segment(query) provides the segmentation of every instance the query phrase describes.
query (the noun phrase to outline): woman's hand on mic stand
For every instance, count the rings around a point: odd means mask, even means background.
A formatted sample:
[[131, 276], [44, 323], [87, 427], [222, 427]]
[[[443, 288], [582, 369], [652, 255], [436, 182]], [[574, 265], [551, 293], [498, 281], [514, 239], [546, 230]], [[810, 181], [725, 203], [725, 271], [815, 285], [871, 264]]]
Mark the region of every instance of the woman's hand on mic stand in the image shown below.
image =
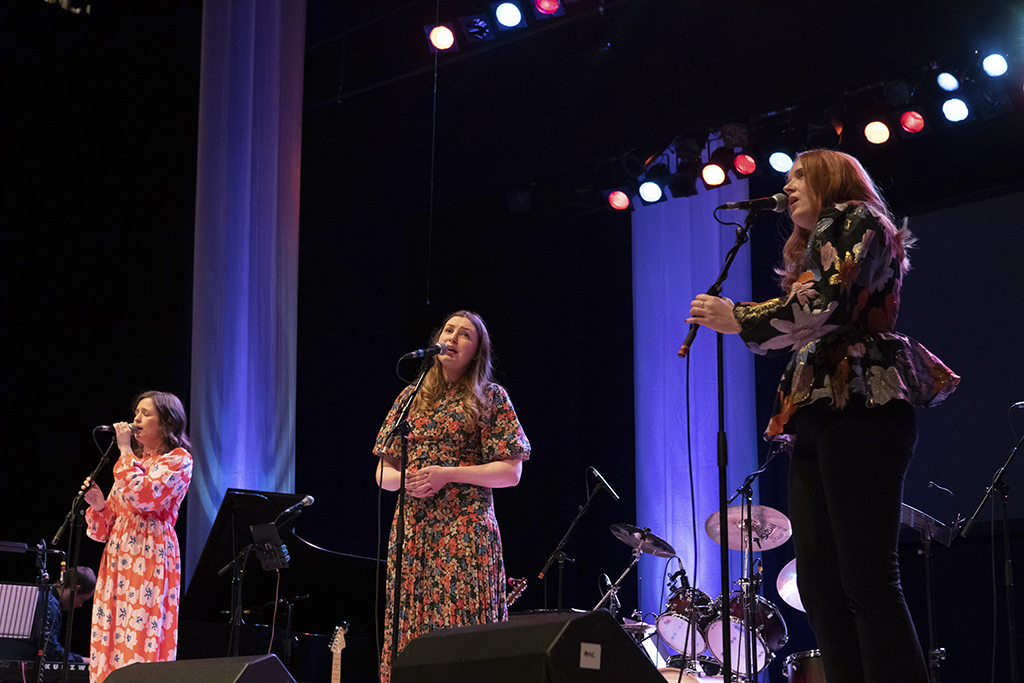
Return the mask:
[[87, 503], [98, 511], [105, 509], [106, 505], [105, 497], [100, 488], [91, 479], [87, 477], [81, 489], [85, 491], [84, 498]]
[[733, 313], [734, 303], [727, 298], [717, 297], [699, 293], [691, 304], [690, 318], [686, 319], [686, 323], [702, 325], [717, 332], [728, 334], [738, 334], [741, 330], [740, 325]]

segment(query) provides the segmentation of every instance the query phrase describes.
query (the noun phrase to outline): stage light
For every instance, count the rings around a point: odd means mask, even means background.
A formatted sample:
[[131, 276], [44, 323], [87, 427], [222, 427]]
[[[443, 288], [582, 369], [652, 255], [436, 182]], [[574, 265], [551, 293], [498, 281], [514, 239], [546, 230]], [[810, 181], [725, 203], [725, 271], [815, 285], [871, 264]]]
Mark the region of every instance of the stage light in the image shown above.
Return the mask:
[[900, 123], [903, 130], [908, 133], [919, 133], [923, 131], [925, 127], [925, 120], [922, 114], [915, 110], [907, 110], [900, 115]]
[[937, 77], [937, 83], [939, 87], [948, 92], [953, 92], [959, 88], [959, 80], [949, 72], [942, 72]]
[[560, 0], [533, 0], [533, 6], [535, 17], [539, 19], [543, 19], [555, 16], [565, 16], [565, 11]]
[[946, 119], [951, 122], [960, 122], [966, 119], [969, 115], [969, 110], [966, 104], [963, 100], [956, 98], [951, 98], [942, 105], [942, 110]]
[[769, 164], [776, 172], [787, 174], [792, 167], [794, 162], [792, 158], [787, 152], [781, 151], [777, 151], [770, 154], [769, 159]]
[[642, 204], [647, 205], [667, 200], [667, 196], [664, 191], [664, 187], [668, 181], [670, 176], [669, 169], [666, 163], [656, 163], [649, 168], [646, 172], [644, 181], [639, 187], [638, 193], [641, 199]]
[[661, 186], [653, 181], [646, 180], [639, 186], [639, 195], [642, 201], [646, 204], [650, 204], [658, 202], [666, 198], [663, 190]]
[[728, 179], [725, 170], [717, 164], [709, 163], [703, 167], [701, 174], [702, 179], [706, 187], [710, 188], [727, 184]]
[[700, 175], [701, 165], [698, 160], [689, 160], [691, 161], [680, 160], [677, 156], [677, 171], [669, 177], [667, 184], [667, 188], [672, 197], [679, 198], [693, 196], [697, 195], [696, 181]]
[[867, 124], [864, 130], [865, 138], [870, 142], [874, 144], [881, 144], [889, 140], [890, 136], [890, 132], [888, 126], [881, 121], [875, 120]]
[[427, 33], [433, 51], [450, 51], [456, 44], [454, 32], [448, 26], [442, 25], [436, 26], [428, 26], [424, 27]]
[[983, 70], [991, 77], [998, 77], [1004, 75], [1008, 69], [1008, 65], [1006, 60], [1002, 55], [996, 54], [991, 54], [984, 59], [982, 63]]
[[492, 7], [495, 14], [500, 30], [505, 30], [523, 27], [526, 25], [521, 9], [515, 2], [493, 2]]
[[757, 169], [757, 163], [753, 156], [747, 153], [740, 153], [735, 156], [733, 162], [734, 169], [739, 173], [746, 176], [754, 173]]
[[625, 189], [616, 189], [604, 192], [607, 205], [612, 209], [616, 211], [624, 211], [629, 210], [633, 207], [630, 198]]

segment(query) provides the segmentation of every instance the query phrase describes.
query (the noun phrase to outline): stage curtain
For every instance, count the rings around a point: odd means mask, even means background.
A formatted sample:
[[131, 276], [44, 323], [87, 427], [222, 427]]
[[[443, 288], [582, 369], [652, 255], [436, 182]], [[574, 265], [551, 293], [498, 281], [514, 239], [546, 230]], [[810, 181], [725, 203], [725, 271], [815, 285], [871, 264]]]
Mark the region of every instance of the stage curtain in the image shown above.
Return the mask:
[[203, 10], [194, 273], [190, 430], [195, 456], [194, 476], [187, 500], [186, 583], [190, 579], [225, 491], [228, 487], [293, 492], [294, 468], [299, 199], [305, 18], [306, 0], [205, 0]]

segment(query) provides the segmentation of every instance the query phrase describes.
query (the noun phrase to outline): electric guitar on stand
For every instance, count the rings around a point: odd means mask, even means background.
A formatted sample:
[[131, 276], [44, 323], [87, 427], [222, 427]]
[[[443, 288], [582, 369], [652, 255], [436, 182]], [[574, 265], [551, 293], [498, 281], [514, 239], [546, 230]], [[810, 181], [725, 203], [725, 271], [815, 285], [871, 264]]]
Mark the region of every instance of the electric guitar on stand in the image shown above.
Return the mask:
[[342, 650], [346, 647], [345, 636], [349, 627], [347, 622], [344, 622], [336, 628], [330, 643], [329, 649], [333, 653], [331, 675], [331, 683], [340, 683], [341, 675], [341, 658]]
[[512, 578], [507, 579], [510, 589], [510, 590], [506, 597], [507, 608], [510, 608], [515, 601], [521, 596], [527, 585], [527, 580], [523, 578], [516, 579]]

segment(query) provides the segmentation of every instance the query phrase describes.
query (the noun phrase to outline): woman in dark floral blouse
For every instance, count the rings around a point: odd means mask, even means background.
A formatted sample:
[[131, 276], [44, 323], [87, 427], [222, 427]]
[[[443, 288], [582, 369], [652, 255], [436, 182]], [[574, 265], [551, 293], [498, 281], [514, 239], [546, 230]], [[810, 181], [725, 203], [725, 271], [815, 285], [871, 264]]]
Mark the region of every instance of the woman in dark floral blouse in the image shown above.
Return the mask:
[[[492, 489], [518, 485], [524, 460], [529, 459], [530, 447], [505, 389], [492, 381], [491, 348], [488, 332], [479, 314], [461, 310], [448, 317], [432, 341], [447, 344], [447, 353], [436, 357], [413, 404], [409, 420], [405, 541], [403, 547], [399, 651], [416, 636], [431, 630], [507, 620], [506, 588], [500, 535], [493, 508]], [[400, 486], [401, 438], [386, 446], [387, 438], [413, 387], [407, 387], [396, 399], [377, 437], [374, 452], [380, 457], [376, 478], [383, 488], [394, 491]], [[381, 672], [383, 683], [390, 681], [394, 561], [396, 541], [393, 524], [389, 545], [387, 609]]]
[[792, 521], [799, 591], [820, 648], [828, 683], [926, 683], [928, 676], [921, 648], [901, 590], [897, 551], [903, 481], [917, 438], [915, 406], [935, 406], [954, 390], [960, 378], [916, 341], [894, 332], [902, 279], [909, 267], [907, 252], [913, 240], [905, 225], [898, 229], [873, 181], [856, 159], [840, 152], [814, 149], [799, 156], [789, 173], [785, 189], [794, 226], [783, 252], [784, 267], [779, 271], [784, 296], [759, 304], [740, 304], [701, 294], [692, 303], [690, 321], [724, 333], [737, 333], [755, 353], [786, 352], [793, 354], [781, 380], [766, 437], [790, 440], [793, 446], [789, 476], [789, 515]]

